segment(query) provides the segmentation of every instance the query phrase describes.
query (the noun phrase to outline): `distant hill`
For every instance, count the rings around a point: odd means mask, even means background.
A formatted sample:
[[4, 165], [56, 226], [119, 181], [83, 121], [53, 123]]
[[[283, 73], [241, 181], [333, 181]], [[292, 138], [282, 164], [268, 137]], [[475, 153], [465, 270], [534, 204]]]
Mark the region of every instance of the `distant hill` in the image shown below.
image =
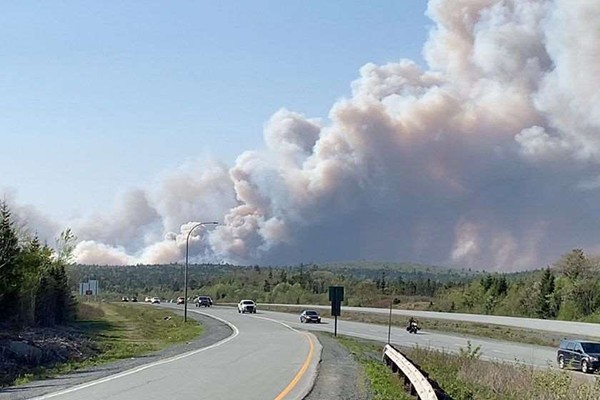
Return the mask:
[[408, 263], [368, 261], [349, 261], [347, 262], [334, 262], [319, 264], [317, 268], [337, 273], [341, 273], [357, 277], [369, 278], [371, 279], [384, 273], [387, 277], [394, 278], [401, 277], [406, 280], [430, 279], [436, 281], [459, 281], [468, 280], [485, 273], [468, 269], [460, 269], [413, 263]]
[[[405, 263], [352, 261], [353, 262], [336, 262], [321, 264], [302, 264], [294, 266], [274, 266], [270, 267], [252, 266], [239, 266], [228, 264], [190, 264], [188, 270], [188, 282], [191, 289], [209, 285], [214, 281], [228, 276], [239, 275], [246, 275], [246, 271], [255, 271], [259, 270], [270, 271], [277, 275], [282, 271], [286, 271], [289, 276], [306, 271], [326, 271], [336, 276], [343, 276], [354, 279], [375, 281], [385, 276], [386, 280], [420, 281], [451, 282], [464, 282], [482, 274], [467, 270], [463, 270], [409, 263]], [[162, 293], [180, 292], [184, 288], [184, 266], [180, 264], [162, 265], [101, 266], [95, 265], [75, 265], [69, 268], [69, 278], [73, 289], [77, 290], [79, 283], [92, 279], [100, 281], [100, 290], [106, 294], [111, 293], [119, 293], [125, 295], [134, 295], [151, 292]]]

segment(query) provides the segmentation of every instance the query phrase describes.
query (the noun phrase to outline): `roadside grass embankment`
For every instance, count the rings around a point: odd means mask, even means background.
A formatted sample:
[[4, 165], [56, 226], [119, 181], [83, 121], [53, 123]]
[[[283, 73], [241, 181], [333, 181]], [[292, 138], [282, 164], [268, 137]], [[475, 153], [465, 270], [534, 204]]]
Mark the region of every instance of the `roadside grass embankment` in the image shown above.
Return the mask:
[[202, 326], [195, 321], [191, 320], [184, 322], [182, 317], [167, 310], [142, 304], [96, 303], [80, 303], [78, 309], [78, 320], [68, 328], [70, 332], [76, 332], [80, 340], [88, 342], [95, 350], [93, 355], [83, 358], [71, 358], [46, 365], [32, 367], [30, 372], [22, 374], [15, 379], [14, 384], [23, 384], [35, 379], [41, 379], [55, 376], [121, 359], [136, 357], [165, 348], [171, 345], [191, 340], [199, 336], [203, 330]]
[[[400, 348], [405, 355], [429, 374], [453, 400], [570, 400], [597, 400], [600, 389], [600, 378], [554, 369], [538, 369], [523, 365], [480, 360], [480, 349], [469, 347], [463, 349], [456, 355], [436, 350], [421, 348]], [[402, 380], [388, 369], [381, 360], [383, 343], [339, 336], [338, 340], [350, 351], [363, 367], [370, 382], [373, 395], [375, 400], [400, 399], [408, 399], [413, 397], [402, 397], [396, 391], [403, 390]], [[401, 395], [408, 396], [405, 392]]]
[[350, 351], [363, 370], [368, 382], [372, 400], [413, 400], [414, 398], [407, 393], [404, 388], [403, 383], [398, 377], [393, 374], [381, 360], [382, 345], [374, 342], [367, 342], [343, 336], [339, 336], [335, 339]]
[[[557, 347], [564, 336], [556, 333], [543, 331], [523, 329], [498, 325], [476, 323], [429, 318], [430, 319], [419, 319], [419, 324], [424, 330], [445, 333], [450, 332], [470, 336], [544, 346]], [[364, 312], [359, 312], [343, 310], [340, 319], [350, 321], [378, 324], [387, 326], [389, 321], [389, 315]], [[267, 304], [259, 304], [259, 309], [271, 311], [285, 312], [299, 315], [305, 308], [291, 306], [289, 307], [275, 306]], [[392, 316], [392, 326], [403, 328], [407, 327], [408, 317]], [[323, 317], [331, 318], [330, 311], [319, 310]]]

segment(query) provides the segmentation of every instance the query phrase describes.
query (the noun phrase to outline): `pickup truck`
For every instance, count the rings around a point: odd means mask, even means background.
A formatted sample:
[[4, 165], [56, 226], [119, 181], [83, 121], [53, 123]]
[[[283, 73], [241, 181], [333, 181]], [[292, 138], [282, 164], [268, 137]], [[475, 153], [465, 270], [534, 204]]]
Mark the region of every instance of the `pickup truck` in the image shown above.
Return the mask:
[[252, 313], [256, 313], [256, 305], [254, 301], [252, 300], [244, 299], [246, 300], [241, 300], [238, 304], [238, 313], [247, 313], [245, 312]]

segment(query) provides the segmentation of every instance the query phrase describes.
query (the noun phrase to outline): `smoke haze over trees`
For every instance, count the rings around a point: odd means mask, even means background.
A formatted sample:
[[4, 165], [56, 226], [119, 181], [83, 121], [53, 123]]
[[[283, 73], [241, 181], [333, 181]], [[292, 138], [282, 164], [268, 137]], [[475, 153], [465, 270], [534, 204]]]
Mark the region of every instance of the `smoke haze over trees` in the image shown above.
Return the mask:
[[[275, 264], [352, 259], [407, 260], [417, 262], [514, 270], [544, 266], [572, 247], [582, 247], [593, 253], [600, 251], [600, 98], [593, 83], [600, 74], [597, 44], [600, 40], [600, 3], [591, 1], [431, 0], [426, 11], [434, 23], [424, 49], [425, 67], [405, 59], [383, 65], [365, 64], [352, 85], [352, 95], [333, 103], [327, 120], [314, 119], [283, 108], [270, 117], [264, 129], [265, 150], [249, 150], [239, 155], [233, 167], [209, 159], [187, 164], [165, 174], [157, 187], [131, 190], [121, 200], [112, 214], [91, 216], [71, 223], [80, 241], [73, 252], [79, 263], [102, 264], [169, 263], [183, 260], [186, 234], [195, 221], [222, 221], [217, 228], [197, 231], [192, 237], [191, 252], [194, 261]], [[25, 215], [33, 211], [15, 206], [15, 212]]]

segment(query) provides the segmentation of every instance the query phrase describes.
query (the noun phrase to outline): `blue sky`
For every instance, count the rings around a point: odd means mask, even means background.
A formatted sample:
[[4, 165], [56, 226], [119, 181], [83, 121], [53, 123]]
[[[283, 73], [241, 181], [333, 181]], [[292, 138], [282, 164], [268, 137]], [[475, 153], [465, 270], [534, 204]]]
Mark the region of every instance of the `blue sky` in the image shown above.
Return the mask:
[[431, 21], [425, 17], [425, 1], [379, 1], [375, 3], [354, 1], [258, 1], [246, 2], [182, 1], [174, 2], [152, 1], [108, 2], [104, 1], [16, 2], [5, 3], [0, 17], [0, 190], [15, 190], [19, 203], [32, 204], [51, 217], [62, 219], [111, 209], [116, 195], [134, 187], [147, 187], [164, 171], [191, 160], [209, 156], [231, 164], [243, 150], [262, 148], [262, 126], [275, 111], [282, 107], [324, 119], [335, 100], [350, 93], [350, 84], [358, 75], [358, 69], [367, 62], [384, 63], [408, 57], [422, 64], [421, 51]]

